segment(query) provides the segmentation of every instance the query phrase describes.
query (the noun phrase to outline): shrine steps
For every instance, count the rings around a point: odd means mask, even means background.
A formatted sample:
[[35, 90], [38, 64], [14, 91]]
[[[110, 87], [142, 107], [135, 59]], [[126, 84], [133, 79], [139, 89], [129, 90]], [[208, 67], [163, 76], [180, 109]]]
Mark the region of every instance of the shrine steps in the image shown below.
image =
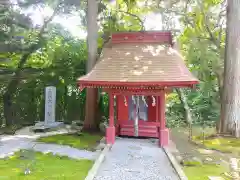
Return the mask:
[[[138, 131], [139, 137], [146, 137], [157, 138], [159, 137], [159, 133], [158, 128], [157, 126], [153, 126], [139, 125]], [[134, 136], [134, 125], [121, 125], [119, 131], [119, 135], [124, 136]]]

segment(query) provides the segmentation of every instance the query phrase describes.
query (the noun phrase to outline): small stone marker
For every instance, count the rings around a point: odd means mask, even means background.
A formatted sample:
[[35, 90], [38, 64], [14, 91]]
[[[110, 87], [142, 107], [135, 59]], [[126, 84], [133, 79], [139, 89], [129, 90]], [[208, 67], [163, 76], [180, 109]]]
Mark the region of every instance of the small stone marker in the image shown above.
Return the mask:
[[45, 88], [45, 117], [44, 122], [42, 122], [36, 123], [34, 128], [32, 129], [35, 130], [44, 130], [52, 128], [55, 128], [64, 124], [61, 122], [56, 122], [55, 115], [56, 97], [56, 87], [52, 86], [49, 86]]
[[45, 122], [46, 124], [50, 124], [55, 122], [55, 113], [56, 97], [56, 87], [50, 86], [48, 87], [46, 87], [45, 92]]

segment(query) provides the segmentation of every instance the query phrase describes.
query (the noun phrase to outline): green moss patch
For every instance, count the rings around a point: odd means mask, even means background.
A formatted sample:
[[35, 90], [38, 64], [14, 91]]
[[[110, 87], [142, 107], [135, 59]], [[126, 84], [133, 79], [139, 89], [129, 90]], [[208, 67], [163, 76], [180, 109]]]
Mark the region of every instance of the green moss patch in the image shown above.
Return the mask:
[[184, 160], [180, 163], [184, 166], [201, 166], [202, 164], [202, 163], [198, 161], [195, 161], [191, 160], [193, 161], [189, 160]]
[[[33, 152], [28, 152], [31, 154], [31, 158], [22, 157], [22, 153], [18, 152], [9, 158], [0, 159], [0, 179], [9, 180], [43, 180], [47, 179], [52, 180], [68, 180], [66, 179], [72, 180], [77, 179], [81, 180], [86, 178], [88, 172], [93, 165], [93, 161], [87, 160], [74, 160], [67, 157], [55, 156], [51, 154], [45, 154]], [[30, 174], [25, 175], [24, 172], [26, 168], [29, 168]]]
[[45, 137], [42, 137], [37, 140], [39, 142], [56, 144], [63, 145], [67, 145], [73, 147], [73, 148], [90, 150], [94, 150], [94, 149], [101, 139], [102, 137], [102, 135], [98, 134], [80, 133], [82, 134], [73, 133], [75, 134], [62, 134]]
[[206, 148], [214, 150], [216, 150], [220, 151], [224, 153], [229, 153], [240, 154], [240, 139], [235, 138], [231, 137], [208, 137], [204, 140], [204, 144], [202, 139], [199, 135], [198, 137], [194, 137], [194, 141], [199, 144], [203, 144]]

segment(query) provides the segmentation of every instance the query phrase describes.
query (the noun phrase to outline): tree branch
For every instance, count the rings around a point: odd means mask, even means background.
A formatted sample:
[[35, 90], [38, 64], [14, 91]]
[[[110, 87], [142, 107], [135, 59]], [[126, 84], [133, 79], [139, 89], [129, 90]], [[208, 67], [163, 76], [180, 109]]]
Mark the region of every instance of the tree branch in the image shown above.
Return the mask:
[[212, 42], [219, 48], [220, 48], [220, 44], [219, 40], [216, 39], [213, 34], [209, 26], [209, 23], [207, 21], [207, 16], [205, 16], [205, 26], [208, 33]]
[[[188, 5], [187, 3], [183, 11], [184, 12], [179, 12], [179, 10], [175, 10], [171, 8], [165, 9], [166, 8], [161, 8], [160, 10], [162, 9], [163, 10], [162, 13], [168, 13], [166, 14], [170, 13], [174, 13], [176, 15], [182, 16], [184, 18], [184, 22], [189, 25], [193, 28], [195, 28], [194, 24], [192, 23], [187, 15], [187, 5]], [[187, 0], [189, 1], [191, 0]]]
[[144, 21], [138, 16], [129, 12], [124, 11], [120, 10], [117, 11], [120, 12], [124, 13], [133, 17], [139, 21], [141, 25], [141, 31], [144, 31], [145, 30]]
[[[202, 3], [198, 0], [199, 1], [197, 1], [201, 9], [202, 13], [204, 17], [205, 25], [205, 27], [209, 35], [211, 40], [216, 46], [217, 47], [220, 49], [221, 47], [221, 39], [218, 39], [222, 37], [222, 35], [219, 36], [219, 38], [215, 38], [214, 33], [213, 35], [211, 28], [210, 30], [209, 19], [210, 19], [206, 13], [204, 13], [204, 11]], [[220, 34], [222, 34], [222, 27], [223, 29], [222, 25], [220, 29]], [[219, 15], [219, 18], [221, 18], [221, 15]]]
[[36, 51], [37, 50], [39, 46], [41, 41], [39, 40], [41, 39], [45, 29], [47, 27], [48, 23], [50, 23], [56, 14], [57, 14], [59, 5], [61, 3], [58, 3], [55, 8], [53, 14], [46, 20], [44, 22], [43, 26], [41, 28], [37, 37], [38, 39], [37, 43], [30, 46], [28, 51], [24, 54], [22, 56], [15, 71], [13, 76], [12, 76], [11, 80], [8, 85], [7, 88], [7, 92], [5, 92], [5, 96], [7, 96], [13, 94], [16, 90], [16, 88], [19, 82], [20, 78], [21, 71], [23, 70], [24, 65], [32, 53]]
[[61, 4], [59, 2], [54, 10], [53, 14], [46, 20], [45, 20], [43, 25], [39, 33], [40, 38], [41, 37], [44, 31], [47, 26], [53, 19], [57, 13], [59, 9], [58, 10], [58, 6]]

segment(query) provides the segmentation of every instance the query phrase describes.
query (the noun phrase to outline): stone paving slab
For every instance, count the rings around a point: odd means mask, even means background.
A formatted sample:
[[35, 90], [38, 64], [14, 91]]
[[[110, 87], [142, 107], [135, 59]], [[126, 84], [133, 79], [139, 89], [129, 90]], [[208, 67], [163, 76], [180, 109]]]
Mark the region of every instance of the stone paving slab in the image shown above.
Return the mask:
[[1, 140], [0, 138], [0, 158], [3, 158], [11, 155], [15, 152], [20, 150], [21, 149], [25, 149], [31, 147], [32, 143], [32, 140], [27, 138], [14, 138], [13, 135], [10, 139], [10, 137], [7, 139]]
[[28, 139], [22, 138], [24, 139], [17, 139], [5, 141], [5, 142], [1, 144], [0, 145], [0, 158], [3, 158], [11, 155], [15, 152], [20, 150], [21, 149], [32, 149], [32, 150], [44, 153], [52, 152], [50, 153], [56, 154], [62, 156], [67, 156], [71, 158], [78, 159], [84, 159], [95, 160], [99, 152], [94, 152], [83, 150], [81, 150], [67, 146], [52, 144], [37, 143]]
[[117, 139], [111, 150], [109, 151], [94, 180], [179, 180], [179, 179], [169, 160], [163, 150], [159, 148], [157, 144], [150, 141], [151, 140], [131, 139], [127, 139]]
[[98, 154], [98, 152], [93, 152], [85, 150], [81, 150], [74, 148], [73, 148], [69, 146], [65, 146], [53, 144], [51, 144], [37, 143], [31, 147], [29, 147], [29, 149], [33, 149], [35, 151], [46, 153], [52, 152], [50, 153], [56, 154], [62, 156], [67, 156], [74, 159], [84, 159], [95, 160]]

